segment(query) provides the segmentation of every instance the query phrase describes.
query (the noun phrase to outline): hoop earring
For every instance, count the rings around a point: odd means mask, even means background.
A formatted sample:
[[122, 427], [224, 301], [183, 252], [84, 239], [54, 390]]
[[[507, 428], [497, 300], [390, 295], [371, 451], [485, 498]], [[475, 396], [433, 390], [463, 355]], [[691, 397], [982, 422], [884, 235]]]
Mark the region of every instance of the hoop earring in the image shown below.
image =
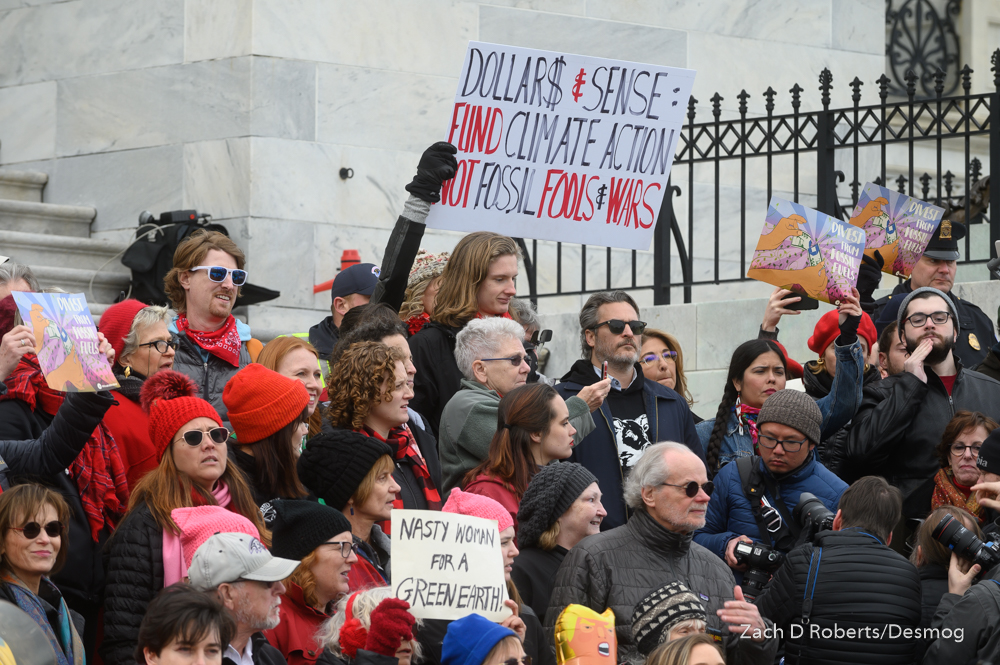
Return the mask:
[[130, 377], [131, 373], [131, 369], [130, 365], [126, 365], [125, 368], [124, 375], [126, 378]]
[[819, 357], [816, 362], [816, 366], [821, 369], [825, 367], [825, 359], [821, 357]]

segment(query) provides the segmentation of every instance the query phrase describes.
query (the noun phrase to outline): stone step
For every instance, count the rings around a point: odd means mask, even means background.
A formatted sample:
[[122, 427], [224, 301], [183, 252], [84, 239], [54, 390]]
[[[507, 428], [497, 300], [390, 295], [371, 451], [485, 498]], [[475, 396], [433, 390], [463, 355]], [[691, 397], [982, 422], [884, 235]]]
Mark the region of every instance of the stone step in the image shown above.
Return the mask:
[[96, 217], [96, 209], [88, 207], [52, 204], [4, 199], [0, 199], [0, 229], [20, 232], [89, 238], [91, 221]]
[[[31, 266], [42, 287], [58, 287], [70, 293], [83, 293], [89, 303], [113, 303], [122, 291], [128, 292], [131, 280], [128, 273], [121, 273], [64, 267], [42, 266]], [[92, 279], [94, 288], [90, 288]]]
[[38, 203], [42, 203], [42, 192], [48, 180], [48, 175], [44, 173], [3, 170], [0, 174], [0, 199], [6, 199]]
[[3, 249], [3, 254], [29, 266], [59, 265], [59, 267], [95, 270], [114, 273], [129, 273], [128, 269], [120, 263], [120, 255], [124, 252], [126, 245], [108, 240], [4, 230], [0, 227], [0, 245]]

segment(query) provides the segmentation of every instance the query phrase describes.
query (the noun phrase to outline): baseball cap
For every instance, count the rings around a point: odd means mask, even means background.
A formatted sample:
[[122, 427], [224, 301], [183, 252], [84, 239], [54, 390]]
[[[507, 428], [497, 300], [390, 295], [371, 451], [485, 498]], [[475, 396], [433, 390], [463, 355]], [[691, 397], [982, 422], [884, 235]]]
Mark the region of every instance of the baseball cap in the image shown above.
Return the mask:
[[288, 578], [299, 565], [298, 561], [274, 557], [258, 539], [243, 533], [216, 533], [204, 542], [195, 552], [189, 572], [189, 579], [192, 586], [202, 591], [211, 590], [223, 583], [232, 583], [242, 579], [267, 582], [279, 581]]
[[370, 295], [374, 292], [380, 273], [380, 267], [371, 263], [361, 263], [349, 267], [339, 273], [335, 279], [331, 288], [331, 299], [339, 297], [343, 298], [353, 294]]

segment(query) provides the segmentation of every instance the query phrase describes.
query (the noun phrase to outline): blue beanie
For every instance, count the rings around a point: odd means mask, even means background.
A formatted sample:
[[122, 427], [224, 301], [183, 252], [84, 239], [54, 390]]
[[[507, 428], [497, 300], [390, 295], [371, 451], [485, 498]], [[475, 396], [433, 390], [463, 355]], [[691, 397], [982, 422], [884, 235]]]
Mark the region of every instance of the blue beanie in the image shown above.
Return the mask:
[[441, 661], [442, 665], [481, 665], [491, 650], [504, 638], [517, 635], [511, 630], [495, 623], [478, 614], [474, 613], [450, 623], [442, 644]]

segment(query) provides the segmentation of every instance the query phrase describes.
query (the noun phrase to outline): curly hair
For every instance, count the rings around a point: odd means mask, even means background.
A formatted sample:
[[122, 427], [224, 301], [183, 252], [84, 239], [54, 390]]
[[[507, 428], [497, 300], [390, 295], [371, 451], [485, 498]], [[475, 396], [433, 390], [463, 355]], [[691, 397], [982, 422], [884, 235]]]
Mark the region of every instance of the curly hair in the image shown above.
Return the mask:
[[330, 400], [326, 416], [333, 427], [360, 430], [372, 407], [382, 402], [391, 400], [392, 384], [390, 379], [389, 389], [383, 393], [382, 386], [386, 379], [394, 376], [395, 362], [403, 362], [404, 358], [399, 350], [379, 342], [368, 341], [354, 343], [342, 354], [336, 365], [331, 368], [327, 388]]

